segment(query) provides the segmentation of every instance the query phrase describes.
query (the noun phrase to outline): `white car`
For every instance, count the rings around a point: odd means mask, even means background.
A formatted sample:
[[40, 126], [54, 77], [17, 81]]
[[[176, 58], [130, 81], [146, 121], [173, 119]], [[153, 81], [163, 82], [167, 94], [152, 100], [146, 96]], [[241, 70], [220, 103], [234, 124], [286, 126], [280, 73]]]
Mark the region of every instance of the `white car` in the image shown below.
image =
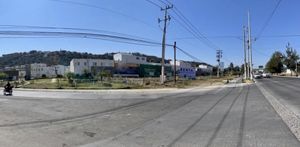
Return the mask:
[[271, 78], [271, 74], [269, 73], [263, 73], [262, 76], [264, 78]]
[[262, 75], [258, 73], [257, 73], [252, 76], [256, 79], [258, 79], [262, 78]]

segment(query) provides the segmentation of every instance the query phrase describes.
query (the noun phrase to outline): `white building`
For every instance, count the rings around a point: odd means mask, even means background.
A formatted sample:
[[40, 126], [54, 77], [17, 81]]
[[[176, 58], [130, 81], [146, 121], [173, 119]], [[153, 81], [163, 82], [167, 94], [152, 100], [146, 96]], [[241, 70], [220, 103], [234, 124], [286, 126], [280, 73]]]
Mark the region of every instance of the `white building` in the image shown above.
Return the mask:
[[[176, 61], [175, 66], [176, 64], [176, 71], [178, 76], [182, 78], [187, 78], [194, 79], [196, 76], [196, 72], [194, 67], [192, 67], [190, 63], [183, 61]], [[169, 62], [171, 63], [172, 67], [174, 66], [174, 61]]]
[[91, 72], [92, 67], [114, 67], [114, 62], [113, 60], [101, 59], [72, 59], [70, 63], [70, 72], [73, 72], [71, 73], [82, 75], [84, 72], [85, 71]]
[[55, 77], [59, 75], [61, 75], [61, 76], [65, 75], [65, 73], [69, 72], [69, 66], [59, 65], [52, 65], [54, 66], [49, 66], [47, 70], [46, 76], [49, 77]]
[[30, 69], [31, 75], [30, 73], [31, 79], [34, 79], [44, 77], [49, 77], [47, 78], [55, 77], [59, 75], [63, 75], [62, 76], [67, 72], [69, 71], [69, 67], [68, 66], [60, 65], [47, 66], [46, 64], [42, 63], [35, 63], [30, 65]]
[[116, 63], [121, 64], [143, 64], [147, 63], [147, 59], [146, 57], [138, 56], [133, 55], [129, 53], [118, 53], [114, 54], [113, 58]]
[[32, 79], [39, 78], [43, 77], [44, 76], [42, 75], [47, 76], [48, 68], [46, 64], [42, 63], [33, 63], [35, 64], [31, 64], [30, 67], [31, 77]]
[[206, 64], [201, 64], [197, 67], [197, 71], [201, 72], [202, 73], [212, 73], [213, 71], [213, 67]]

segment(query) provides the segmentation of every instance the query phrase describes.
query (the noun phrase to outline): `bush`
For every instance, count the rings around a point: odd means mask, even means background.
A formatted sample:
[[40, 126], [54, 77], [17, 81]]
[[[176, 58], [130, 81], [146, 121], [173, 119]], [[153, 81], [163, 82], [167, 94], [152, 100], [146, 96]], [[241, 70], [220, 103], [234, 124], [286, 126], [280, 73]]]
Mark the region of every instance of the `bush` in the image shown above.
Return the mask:
[[0, 80], [4, 80], [8, 78], [6, 77], [8, 77], [6, 73], [2, 72], [0, 72]]
[[44, 73], [42, 76], [43, 79], [47, 78], [47, 77]]
[[63, 76], [61, 75], [57, 75], [57, 78], [63, 78]]
[[112, 87], [112, 84], [110, 83], [103, 83], [103, 86], [108, 87]]

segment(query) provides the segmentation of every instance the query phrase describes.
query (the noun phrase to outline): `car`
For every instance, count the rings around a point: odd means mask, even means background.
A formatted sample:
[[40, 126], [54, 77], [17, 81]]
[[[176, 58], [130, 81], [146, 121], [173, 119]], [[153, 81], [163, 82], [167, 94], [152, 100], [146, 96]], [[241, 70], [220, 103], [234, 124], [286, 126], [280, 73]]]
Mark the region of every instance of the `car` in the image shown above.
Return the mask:
[[262, 75], [258, 73], [257, 73], [252, 76], [256, 79], [258, 79], [262, 78]]
[[264, 78], [271, 78], [271, 74], [269, 73], [263, 73], [262, 76]]

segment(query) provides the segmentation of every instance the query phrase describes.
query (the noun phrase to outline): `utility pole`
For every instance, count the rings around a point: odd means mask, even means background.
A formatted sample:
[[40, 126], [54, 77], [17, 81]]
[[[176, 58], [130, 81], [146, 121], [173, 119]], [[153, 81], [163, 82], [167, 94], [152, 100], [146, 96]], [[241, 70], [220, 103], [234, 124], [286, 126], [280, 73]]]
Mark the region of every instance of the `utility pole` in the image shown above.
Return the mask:
[[217, 50], [217, 56], [216, 54], [218, 64], [217, 75], [218, 79], [220, 76], [220, 60], [222, 57], [222, 50]]
[[252, 44], [251, 39], [251, 28], [250, 17], [250, 13], [248, 10], [248, 53], [249, 51], [248, 55], [249, 61], [249, 66], [250, 70], [249, 72], [251, 81], [253, 78], [253, 74], [252, 76], [253, 72], [252, 74], [253, 70], [252, 55], [252, 46], [251, 42]]
[[54, 65], [55, 72], [58, 84], [58, 88], [61, 88], [59, 77], [57, 67], [56, 66], [58, 65]]
[[163, 35], [162, 42], [162, 56], [161, 71], [161, 84], [164, 84], [165, 79], [164, 78], [165, 74], [164, 76], [165, 70], [164, 71], [165, 59], [165, 49], [166, 45], [165, 44], [166, 36], [166, 32], [167, 22], [170, 21], [171, 17], [168, 14], [168, 9], [169, 9], [173, 8], [173, 4], [172, 6], [167, 5], [169, 6], [167, 6], [163, 9], [162, 7], [161, 10], [162, 11], [166, 12], [165, 13], [164, 19], [160, 20], [162, 19], [158, 19], [158, 21], [159, 23], [163, 21], [164, 23]]
[[174, 47], [173, 45], [174, 49], [174, 84], [176, 84], [176, 40], [174, 43]]
[[247, 56], [247, 50], [246, 35], [246, 28], [247, 27], [243, 26], [243, 33], [244, 47], [244, 79], [247, 79], [248, 77], [248, 71]]
[[298, 77], [298, 60], [296, 60], [296, 66], [295, 70], [296, 74], [296, 77]]

